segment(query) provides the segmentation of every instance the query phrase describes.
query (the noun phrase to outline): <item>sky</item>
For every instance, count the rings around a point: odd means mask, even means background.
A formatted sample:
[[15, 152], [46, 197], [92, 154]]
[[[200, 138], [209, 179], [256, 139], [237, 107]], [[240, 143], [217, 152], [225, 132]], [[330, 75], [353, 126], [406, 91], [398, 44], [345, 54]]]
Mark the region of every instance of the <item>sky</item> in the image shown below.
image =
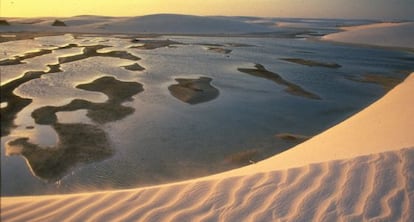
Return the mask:
[[66, 17], [80, 15], [134, 16], [163, 13], [170, 13], [200, 15], [252, 16], [267, 17], [290, 17], [313, 18], [333, 18], [404, 19], [414, 20], [414, 0], [59, 0], [0, 0], [0, 17], [44, 17], [48, 16], [57, 17]]

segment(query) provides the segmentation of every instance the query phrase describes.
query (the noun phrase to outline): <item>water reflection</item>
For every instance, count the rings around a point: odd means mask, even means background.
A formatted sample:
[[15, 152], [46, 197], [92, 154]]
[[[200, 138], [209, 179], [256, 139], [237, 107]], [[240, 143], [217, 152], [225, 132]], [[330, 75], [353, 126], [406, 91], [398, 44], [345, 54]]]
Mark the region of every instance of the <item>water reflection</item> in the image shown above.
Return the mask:
[[87, 116], [94, 121], [101, 124], [122, 119], [136, 111], [131, 107], [126, 107], [120, 104], [126, 101], [132, 100], [132, 96], [143, 91], [142, 84], [135, 82], [123, 82], [111, 77], [103, 77], [86, 84], [78, 85], [77, 88], [92, 91], [102, 92], [108, 96], [108, 100], [104, 103], [93, 103], [86, 100], [76, 99], [66, 105], [56, 107], [52, 106], [41, 107], [33, 112], [32, 116], [37, 124], [46, 125], [50, 125], [57, 133], [59, 142], [54, 146], [47, 147], [32, 143], [27, 137], [18, 138], [12, 141], [8, 142], [6, 149], [8, 154], [21, 155], [25, 157], [33, 173], [37, 176], [47, 181], [53, 182], [57, 181], [67, 174], [68, 170], [79, 163], [89, 163], [103, 160], [112, 156], [113, 151], [105, 131], [101, 129], [99, 125], [79, 123], [65, 124], [59, 123], [56, 114], [57, 112], [66, 111], [87, 110]]
[[59, 141], [56, 146], [48, 147], [41, 146], [30, 142], [28, 138], [19, 138], [8, 143], [6, 147], [7, 153], [24, 156], [32, 171], [35, 175], [47, 181], [52, 182], [58, 181], [60, 179], [68, 173], [69, 169], [79, 163], [89, 163], [103, 160], [113, 155], [113, 151], [111, 148], [109, 141], [105, 132], [97, 126], [88, 124], [83, 124], [79, 123], [75, 124], [63, 124], [57, 123], [52, 126], [58, 135]]

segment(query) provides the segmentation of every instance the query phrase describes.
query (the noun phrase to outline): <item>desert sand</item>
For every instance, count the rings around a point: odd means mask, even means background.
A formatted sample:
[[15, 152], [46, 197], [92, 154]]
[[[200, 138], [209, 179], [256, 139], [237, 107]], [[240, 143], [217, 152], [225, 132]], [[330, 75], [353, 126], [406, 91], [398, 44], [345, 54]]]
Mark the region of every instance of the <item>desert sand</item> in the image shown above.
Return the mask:
[[397, 47], [414, 50], [414, 39], [411, 37], [414, 36], [414, 22], [406, 22], [404, 23], [377, 23], [369, 25], [365, 25], [345, 28], [346, 31], [335, 33], [323, 36], [322, 39], [332, 41], [348, 43], [361, 44], [380, 46], [391, 47]]
[[[367, 220], [390, 221], [414, 221], [414, 192], [413, 188], [414, 174], [414, 137], [412, 131], [414, 127], [414, 107], [412, 102], [414, 93], [414, 71], [406, 80], [387, 93], [384, 97], [345, 121], [285, 152], [260, 162], [238, 169], [207, 177], [170, 184], [132, 189], [63, 195], [8, 197], [1, 197], [1, 221], [7, 221], [280, 221], [360, 221]], [[257, 69], [248, 69], [251, 73]], [[399, 47], [403, 45], [392, 45]], [[332, 40], [328, 35], [327, 39]]]

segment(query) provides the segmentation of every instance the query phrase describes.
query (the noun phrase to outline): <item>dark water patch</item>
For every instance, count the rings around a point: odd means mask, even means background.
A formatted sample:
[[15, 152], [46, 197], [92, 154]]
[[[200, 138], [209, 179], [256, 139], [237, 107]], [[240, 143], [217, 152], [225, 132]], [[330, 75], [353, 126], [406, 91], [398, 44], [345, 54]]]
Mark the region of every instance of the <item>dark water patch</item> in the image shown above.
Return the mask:
[[23, 155], [35, 175], [49, 182], [56, 182], [67, 174], [71, 168], [81, 163], [90, 163], [100, 161], [108, 158], [112, 156], [113, 152], [106, 134], [103, 130], [98, 127], [93, 125], [77, 123], [78, 124], [64, 124], [56, 123], [52, 125], [58, 136], [59, 141], [55, 146], [49, 147], [42, 146], [29, 142], [29, 138], [21, 138], [8, 142], [7, 149], [14, 149], [18, 152], [9, 152], [15, 155]]
[[328, 63], [311, 60], [307, 60], [299, 58], [282, 58], [281, 60], [287, 61], [289, 62], [298, 64], [313, 67], [321, 67], [332, 68], [336, 69], [342, 67], [342, 66], [336, 63]]
[[298, 96], [311, 99], [322, 99], [317, 95], [312, 93], [305, 90], [299, 86], [288, 81], [282, 78], [279, 74], [271, 72], [267, 70], [266, 70], [264, 66], [260, 64], [256, 64], [254, 69], [252, 68], [238, 68], [238, 71], [257, 77], [258, 77], [270, 80], [280, 85], [283, 85], [287, 87], [285, 90], [288, 93], [292, 95]]
[[34, 79], [38, 79], [45, 74], [61, 72], [59, 63], [54, 65], [48, 65], [49, 69], [48, 71], [31, 71], [27, 72], [21, 77], [5, 84], [0, 87], [1, 94], [0, 99], [1, 103], [6, 102], [7, 106], [1, 108], [1, 136], [5, 136], [9, 134], [11, 129], [15, 127], [14, 122], [17, 114], [32, 102], [32, 99], [24, 98], [14, 94], [14, 90], [21, 85]]
[[137, 63], [134, 63], [129, 65], [123, 66], [122, 67], [124, 68], [131, 71], [142, 71], [146, 69]]
[[136, 38], [131, 41], [133, 43], [140, 43], [144, 45], [136, 46], [132, 46], [128, 48], [147, 50], [151, 50], [159, 48], [169, 47], [172, 45], [183, 45], [183, 43], [175, 41], [169, 40], [154, 40], [140, 39]]
[[197, 79], [188, 79], [180, 78], [174, 79], [179, 83], [169, 86], [168, 88], [171, 94], [176, 98], [184, 102], [192, 105], [205, 102], [211, 101], [219, 96], [219, 90], [214, 87], [210, 84], [213, 79], [206, 77], [201, 77]]

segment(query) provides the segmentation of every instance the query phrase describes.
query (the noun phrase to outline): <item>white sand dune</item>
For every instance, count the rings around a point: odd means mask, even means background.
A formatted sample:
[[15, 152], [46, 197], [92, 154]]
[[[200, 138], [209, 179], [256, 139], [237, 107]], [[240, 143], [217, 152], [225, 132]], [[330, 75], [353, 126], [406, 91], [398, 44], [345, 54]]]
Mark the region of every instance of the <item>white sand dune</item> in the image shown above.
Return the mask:
[[[13, 18], [5, 18], [10, 22], [10, 26], [1, 27], [0, 32], [32, 31], [53, 32], [99, 33], [122, 33], [129, 34], [133, 33], [168, 34], [235, 34], [256, 33], [271, 32], [276, 30], [265, 26], [249, 23], [229, 17], [213, 17], [171, 14], [156, 14], [152, 15], [132, 17], [118, 17], [90, 16], [86, 15], [67, 18], [39, 18], [35, 19]], [[57, 19], [65, 23], [65, 27], [55, 27], [51, 25]]]
[[360, 221], [372, 219], [380, 221], [413, 221], [414, 213], [411, 209], [414, 203], [412, 181], [413, 183], [414, 149], [401, 150], [359, 157], [348, 160], [333, 161], [284, 170], [261, 173], [254, 173], [244, 176], [179, 184], [152, 188], [78, 195], [12, 198], [4, 198], [2, 205], [1, 221], [178, 221], [277, 221], [332, 221]]
[[166, 14], [159, 14], [155, 15], [151, 15], [129, 18], [119, 21], [111, 23], [103, 28], [117, 32], [124, 32], [154, 33], [191, 34], [217, 34], [224, 33], [229, 34], [240, 33], [263, 32], [269, 32], [273, 30], [262, 26], [224, 18], [206, 17], [186, 15]]
[[79, 194], [24, 197], [1, 197], [1, 221], [231, 221], [361, 221], [365, 220], [386, 221], [414, 221], [414, 136], [412, 132], [414, 125], [414, 107], [412, 102], [414, 93], [414, 72], [403, 83], [396, 87], [381, 99], [351, 118], [325, 132], [294, 148], [274, 157], [244, 168], [208, 177], [177, 183], [137, 189]]
[[321, 38], [325, 40], [348, 43], [362, 44], [379, 46], [394, 47], [398, 47], [405, 48], [414, 49], [414, 22], [406, 22], [404, 23], [380, 23], [367, 25], [348, 27], [343, 29], [347, 31], [327, 35]]

